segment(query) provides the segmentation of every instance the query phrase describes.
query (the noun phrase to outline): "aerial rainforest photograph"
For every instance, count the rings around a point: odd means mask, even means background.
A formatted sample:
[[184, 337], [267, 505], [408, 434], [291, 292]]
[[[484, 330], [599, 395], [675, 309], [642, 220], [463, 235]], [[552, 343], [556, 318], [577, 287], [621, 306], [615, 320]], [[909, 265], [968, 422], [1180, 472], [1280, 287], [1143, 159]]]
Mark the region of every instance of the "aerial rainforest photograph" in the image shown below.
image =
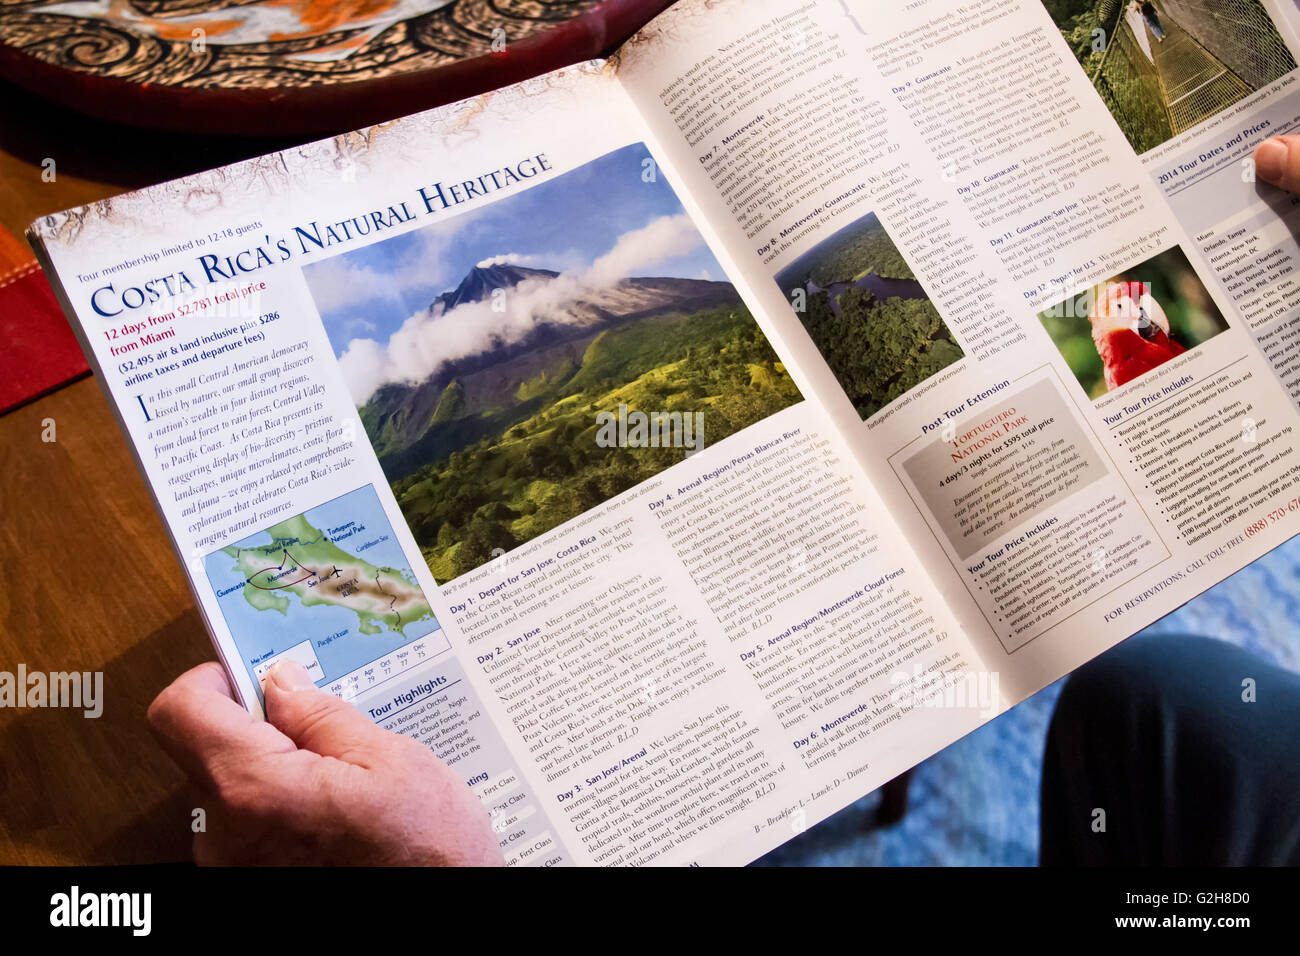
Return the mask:
[[874, 213], [869, 213], [834, 233], [776, 273], [777, 283], [859, 414], [865, 420], [913, 387], [965, 356], [925, 291]]

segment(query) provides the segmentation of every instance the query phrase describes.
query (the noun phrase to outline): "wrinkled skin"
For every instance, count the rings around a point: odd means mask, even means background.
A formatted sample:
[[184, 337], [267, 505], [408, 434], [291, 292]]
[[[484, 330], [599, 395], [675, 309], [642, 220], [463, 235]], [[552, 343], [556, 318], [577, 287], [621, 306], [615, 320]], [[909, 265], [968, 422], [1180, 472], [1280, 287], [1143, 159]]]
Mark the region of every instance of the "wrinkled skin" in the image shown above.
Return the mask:
[[463, 780], [424, 745], [376, 726], [351, 704], [316, 688], [300, 665], [285, 661], [272, 668], [264, 687], [267, 721], [258, 720], [235, 701], [223, 669], [213, 661], [186, 672], [158, 696], [149, 709], [149, 722], [161, 744], [188, 775], [197, 792], [196, 805], [206, 811], [206, 830], [194, 836], [194, 858], [198, 864], [365, 865], [499, 865], [504, 862], [484, 807]]

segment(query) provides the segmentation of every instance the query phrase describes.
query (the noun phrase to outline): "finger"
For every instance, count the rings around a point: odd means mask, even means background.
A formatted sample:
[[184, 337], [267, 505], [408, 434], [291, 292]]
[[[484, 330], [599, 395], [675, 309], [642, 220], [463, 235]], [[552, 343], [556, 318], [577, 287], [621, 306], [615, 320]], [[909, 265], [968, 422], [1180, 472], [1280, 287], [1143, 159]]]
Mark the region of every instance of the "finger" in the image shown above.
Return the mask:
[[394, 735], [374, 724], [352, 704], [317, 688], [305, 670], [294, 661], [287, 659], [278, 663], [268, 671], [264, 692], [268, 720], [300, 748], [367, 768], [375, 766], [391, 748]]
[[1253, 155], [1257, 177], [1271, 184], [1293, 192], [1300, 191], [1300, 135], [1288, 134], [1269, 138], [1262, 142], [1255, 150]]
[[181, 675], [153, 701], [148, 712], [149, 723], [159, 742], [177, 764], [200, 786], [213, 787], [212, 767], [251, 761], [266, 755], [293, 753], [294, 743], [273, 727], [253, 716], [234, 699], [224, 668], [215, 662], [207, 662]]

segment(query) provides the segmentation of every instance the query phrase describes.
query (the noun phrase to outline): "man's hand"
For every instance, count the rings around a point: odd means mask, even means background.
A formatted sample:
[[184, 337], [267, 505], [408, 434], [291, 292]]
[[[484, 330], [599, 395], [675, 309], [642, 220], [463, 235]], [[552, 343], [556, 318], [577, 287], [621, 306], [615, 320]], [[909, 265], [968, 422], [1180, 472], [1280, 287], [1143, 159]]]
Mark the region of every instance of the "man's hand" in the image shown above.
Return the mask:
[[234, 700], [223, 668], [211, 661], [185, 673], [159, 695], [147, 713], [156, 737], [199, 790], [199, 805], [206, 810], [206, 831], [194, 836], [194, 858], [200, 864], [378, 864], [499, 865], [504, 862], [485, 810], [464, 781], [422, 744], [374, 725], [352, 705], [317, 688], [300, 665], [287, 660], [272, 667], [264, 684], [267, 722], [256, 719]]
[[1274, 185], [1292, 192], [1300, 192], [1300, 135], [1288, 134], [1266, 139], [1256, 148], [1253, 155], [1257, 178]]

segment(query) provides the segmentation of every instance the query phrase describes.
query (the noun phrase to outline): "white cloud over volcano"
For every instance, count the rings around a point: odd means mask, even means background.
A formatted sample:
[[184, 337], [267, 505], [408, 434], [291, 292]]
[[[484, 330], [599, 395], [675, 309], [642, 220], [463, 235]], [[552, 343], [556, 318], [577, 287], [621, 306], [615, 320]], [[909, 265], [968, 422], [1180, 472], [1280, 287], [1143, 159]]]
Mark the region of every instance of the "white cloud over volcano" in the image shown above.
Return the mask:
[[[500, 295], [461, 305], [445, 312], [441, 303], [411, 315], [385, 343], [369, 338], [353, 338], [340, 356], [340, 364], [356, 405], [362, 405], [384, 383], [421, 383], [444, 364], [523, 339], [540, 323], [578, 323], [585, 318], [565, 309], [585, 297], [608, 289], [636, 272], [688, 253], [702, 244], [702, 238], [687, 215], [679, 214], [657, 218], [643, 227], [622, 234], [611, 249], [583, 268], [568, 270], [551, 279], [529, 277]], [[479, 261], [478, 268], [509, 264], [545, 266], [537, 257], [505, 254]]]

